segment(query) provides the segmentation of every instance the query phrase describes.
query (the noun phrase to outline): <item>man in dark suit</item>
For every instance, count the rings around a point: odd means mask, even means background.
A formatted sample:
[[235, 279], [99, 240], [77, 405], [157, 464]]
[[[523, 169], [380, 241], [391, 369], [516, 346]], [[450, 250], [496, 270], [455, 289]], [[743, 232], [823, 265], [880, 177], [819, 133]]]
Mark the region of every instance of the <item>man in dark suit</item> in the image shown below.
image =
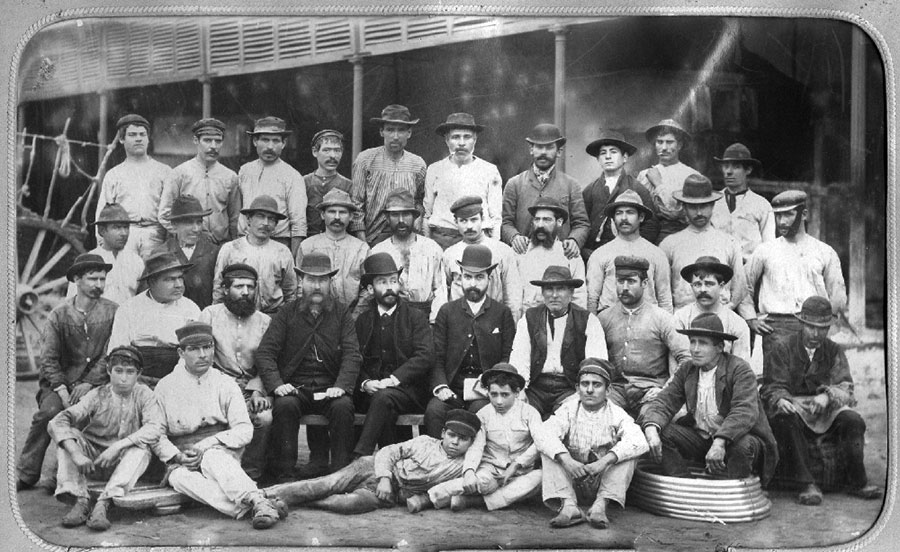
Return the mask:
[[427, 387], [432, 360], [432, 339], [427, 312], [412, 308], [399, 297], [400, 286], [399, 277], [401, 271], [389, 253], [377, 253], [366, 258], [363, 265], [364, 271], [361, 282], [374, 297], [370, 307], [356, 319], [356, 331], [363, 358], [355, 400], [356, 410], [367, 414], [360, 437], [354, 450], [355, 456], [368, 456], [374, 453], [375, 445], [383, 446], [396, 443], [395, 426], [398, 415], [423, 411], [427, 397]]
[[214, 274], [219, 245], [214, 244], [207, 233], [203, 232], [203, 219], [213, 211], [203, 208], [198, 199], [190, 195], [181, 195], [174, 200], [169, 218], [174, 226], [174, 233], [161, 245], [154, 250], [153, 255], [163, 252], [173, 253], [182, 264], [193, 264], [193, 269], [185, 273], [184, 280], [185, 289], [184, 296], [192, 300], [201, 310], [212, 304], [212, 298]]
[[[735, 340], [736, 336], [724, 332], [721, 320], [713, 313], [703, 313], [693, 320], [689, 329], [676, 330], [690, 338], [691, 358], [656, 396], [637, 420], [648, 441], [652, 458], [661, 465], [664, 474], [674, 476], [688, 476], [688, 462], [704, 460], [708, 472], [715, 476], [730, 478], [747, 478], [754, 472], [759, 475], [763, 485], [767, 484], [778, 461], [778, 449], [759, 397], [754, 373], [745, 360], [724, 352], [724, 340]], [[687, 415], [671, 424], [672, 418], [684, 404], [687, 408]]]
[[487, 246], [474, 244], [466, 247], [458, 264], [461, 270], [460, 280], [465, 295], [442, 306], [437, 315], [434, 328], [434, 365], [431, 372], [431, 391], [433, 395], [426, 408], [424, 421], [428, 435], [439, 439], [448, 411], [461, 407], [475, 413], [490, 402], [484, 394], [479, 393], [475, 383], [482, 373], [500, 362], [508, 362], [515, 333], [515, 324], [509, 307], [490, 298], [486, 293], [490, 274], [497, 264], [492, 262], [491, 250]]

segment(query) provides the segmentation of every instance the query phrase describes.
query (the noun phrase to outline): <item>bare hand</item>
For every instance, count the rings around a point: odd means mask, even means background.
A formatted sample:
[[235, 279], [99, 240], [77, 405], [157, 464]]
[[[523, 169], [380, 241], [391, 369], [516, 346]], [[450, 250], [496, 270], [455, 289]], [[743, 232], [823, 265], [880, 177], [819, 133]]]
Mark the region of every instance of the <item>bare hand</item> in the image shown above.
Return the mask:
[[782, 397], [777, 403], [777, 409], [779, 413], [784, 414], [799, 414], [798, 410], [794, 403], [788, 399]]
[[191, 449], [180, 454], [179, 463], [185, 467], [192, 471], [199, 471], [203, 453], [194, 449]]
[[662, 184], [662, 176], [657, 166], [653, 166], [646, 172], [646, 176], [648, 180], [654, 188], [659, 188]]
[[382, 389], [399, 386], [398, 385], [398, 381], [397, 383], [392, 377], [388, 377], [383, 379], [378, 382], [381, 384]]
[[77, 404], [83, 396], [89, 392], [93, 387], [90, 383], [83, 382], [76, 385], [73, 389], [70, 395], [69, 401], [71, 405]]
[[374, 394], [379, 390], [383, 388], [379, 380], [369, 380], [364, 383], [362, 387], [363, 391], [370, 395]]
[[580, 256], [580, 249], [578, 245], [577, 241], [571, 238], [568, 238], [562, 242], [565, 254], [568, 259], [572, 259], [576, 258]]
[[527, 250], [530, 243], [530, 239], [526, 236], [521, 234], [516, 236], [512, 239], [511, 246], [516, 254], [524, 254]]
[[469, 470], [464, 473], [463, 479], [463, 489], [465, 493], [469, 494], [473, 494], [477, 492], [478, 480], [473, 470]]
[[607, 470], [612, 463], [608, 461], [603, 458], [594, 462], [590, 463], [585, 466], [587, 473], [591, 476], [596, 476], [601, 474]]
[[448, 387], [444, 387], [439, 390], [436, 395], [437, 398], [442, 401], [445, 402], [456, 396]]
[[94, 463], [85, 455], [81, 451], [71, 454], [72, 460], [79, 472], [86, 475], [92, 473], [94, 469]]
[[763, 335], [767, 335], [771, 333], [774, 329], [764, 321], [757, 319], [747, 320], [748, 325], [752, 331], [758, 334]]
[[270, 409], [271, 405], [267, 397], [266, 397], [257, 391], [254, 391], [249, 400], [249, 409], [251, 413], [258, 413]]
[[707, 453], [705, 458], [707, 470], [711, 473], [722, 473], [725, 469], [725, 464], [724, 460], [725, 456], [725, 448], [720, 439], [715, 439], [712, 445]]
[[62, 402], [63, 408], [67, 408], [71, 405], [70, 398], [70, 394], [65, 386], [60, 386], [54, 390], [59, 396]]
[[659, 437], [658, 430], [655, 426], [647, 426], [644, 431], [649, 447], [649, 451], [653, 460], [657, 463], [662, 463], [662, 445]]
[[331, 387], [333, 388], [328, 388], [325, 392], [325, 398], [338, 398], [344, 395], [345, 393], [344, 389], [336, 387]]
[[94, 460], [93, 465], [105, 469], [111, 468], [116, 464], [123, 449], [115, 444], [113, 444], [102, 453]]
[[393, 497], [392, 487], [390, 479], [391, 478], [385, 477], [380, 478], [375, 490], [375, 495], [381, 500], [387, 502], [391, 501]]
[[276, 388], [273, 392], [275, 396], [279, 397], [283, 397], [289, 395], [295, 391], [295, 387], [290, 384], [282, 384]]
[[810, 405], [810, 409], [813, 415], [818, 415], [824, 412], [827, 408], [829, 404], [830, 400], [827, 394], [821, 393], [814, 397]]
[[580, 479], [588, 476], [588, 471], [585, 469], [585, 465], [574, 459], [569, 453], [565, 453], [560, 456], [560, 463], [568, 475], [573, 479]]

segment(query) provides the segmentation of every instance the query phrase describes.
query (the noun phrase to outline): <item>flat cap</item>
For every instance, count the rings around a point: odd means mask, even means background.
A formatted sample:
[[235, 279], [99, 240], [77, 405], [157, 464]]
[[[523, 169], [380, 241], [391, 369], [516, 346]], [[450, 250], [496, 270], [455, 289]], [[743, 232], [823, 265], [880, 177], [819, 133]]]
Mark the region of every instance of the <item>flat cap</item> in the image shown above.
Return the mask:
[[455, 201], [450, 208], [451, 211], [456, 218], [465, 219], [483, 212], [483, 199], [477, 196], [463, 196]]
[[212, 327], [208, 324], [197, 321], [189, 321], [186, 325], [176, 329], [176, 336], [180, 346], [203, 344], [208, 343], [213, 341]]
[[258, 280], [258, 273], [254, 267], [244, 263], [232, 263], [223, 268], [222, 275], [223, 280], [227, 278], [235, 279], [236, 278], [246, 278]]
[[473, 438], [477, 432], [481, 429], [481, 422], [477, 415], [464, 409], [453, 409], [448, 412], [444, 427], [468, 438]]
[[578, 379], [584, 374], [594, 374], [599, 376], [604, 379], [608, 384], [611, 380], [611, 376], [615, 370], [614, 365], [607, 360], [601, 359], [594, 357], [587, 357], [579, 363]]
[[617, 256], [614, 260], [614, 266], [617, 271], [622, 270], [647, 271], [649, 270], [649, 262], [646, 258], [635, 256], [626, 256]]
[[207, 134], [220, 135], [224, 135], [225, 129], [225, 124], [220, 120], [213, 118], [203, 118], [194, 123], [191, 128], [193, 135], [198, 136]]
[[788, 190], [778, 194], [772, 199], [771, 204], [774, 212], [781, 212], [790, 210], [807, 203], [808, 199], [807, 193], [801, 190]]
[[129, 125], [140, 126], [150, 129], [150, 124], [148, 120], [142, 116], [137, 114], [127, 114], [122, 117], [116, 122], [116, 126], [117, 130]]
[[129, 345], [121, 345], [110, 351], [108, 355], [108, 364], [112, 366], [114, 357], [126, 358], [129, 359], [135, 363], [139, 369], [142, 369], [144, 361], [142, 353], [136, 347]]

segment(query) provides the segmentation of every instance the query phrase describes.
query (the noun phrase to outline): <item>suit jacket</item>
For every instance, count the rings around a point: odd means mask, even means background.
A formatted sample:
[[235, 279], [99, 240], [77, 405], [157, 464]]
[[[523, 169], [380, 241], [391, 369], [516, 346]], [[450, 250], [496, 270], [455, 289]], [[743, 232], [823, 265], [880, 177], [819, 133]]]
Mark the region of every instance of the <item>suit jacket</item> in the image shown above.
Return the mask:
[[[640, 236], [650, 242], [655, 244], [659, 230], [659, 224], [655, 214], [655, 205], [649, 190], [624, 171], [619, 177], [612, 191], [608, 190], [603, 175], [591, 183], [583, 191], [583, 195], [585, 206], [591, 226], [583, 249], [592, 250], [612, 240], [614, 236], [606, 223], [610, 219], [605, 215], [606, 206], [626, 190], [632, 190], [638, 193], [644, 205], [654, 212], [654, 216], [646, 217], [640, 226]], [[598, 233], [602, 239], [597, 241]]]
[[484, 303], [479, 313], [472, 313], [465, 297], [444, 304], [437, 314], [434, 330], [434, 364], [431, 374], [431, 389], [444, 385], [449, 386], [456, 376], [474, 337], [477, 341], [480, 362], [483, 370], [489, 369], [498, 362], [508, 362], [516, 330], [516, 326], [509, 307], [486, 296]]
[[[749, 433], [761, 438], [765, 444], [763, 455], [763, 473], [759, 475], [764, 486], [770, 479], [778, 460], [778, 449], [757, 391], [756, 377], [746, 361], [730, 354], [725, 353], [716, 368], [716, 400], [720, 415], [725, 419], [714, 436], [724, 438], [729, 444]], [[699, 369], [689, 360], [650, 403], [646, 411], [639, 417], [638, 422], [642, 428], [654, 424], [662, 430], [684, 404], [687, 408], [687, 415], [676, 422], [696, 429], [695, 414], [697, 409]]]
[[190, 258], [187, 258], [178, 243], [176, 235], [170, 236], [162, 245], [158, 246], [155, 251], [163, 251], [175, 254], [181, 263], [190, 263], [195, 265], [183, 275], [185, 288], [184, 296], [192, 300], [201, 310], [212, 304], [213, 283], [215, 274], [215, 266], [220, 246], [213, 243], [207, 233], [202, 233]]
[[572, 237], [577, 243], [579, 248], [584, 246], [590, 224], [585, 208], [580, 184], [572, 177], [559, 171], [558, 167], [553, 169], [546, 184], [542, 187], [531, 167], [508, 180], [503, 193], [501, 239], [509, 245], [517, 234], [529, 235], [532, 227], [532, 216], [528, 209], [542, 196], [555, 198], [569, 211], [569, 219], [560, 227], [558, 235], [561, 241]]
[[[421, 403], [426, 398], [433, 357], [432, 333], [427, 314], [419, 309], [410, 308], [405, 301], [400, 300], [394, 313], [394, 345], [397, 367], [391, 374], [401, 382], [399, 388]], [[373, 299], [370, 307], [361, 313], [355, 323], [361, 354], [365, 354], [372, 338], [375, 325], [380, 317], [377, 304]], [[358, 385], [368, 379], [380, 379], [385, 376], [373, 373], [370, 366], [363, 362], [360, 370]]]

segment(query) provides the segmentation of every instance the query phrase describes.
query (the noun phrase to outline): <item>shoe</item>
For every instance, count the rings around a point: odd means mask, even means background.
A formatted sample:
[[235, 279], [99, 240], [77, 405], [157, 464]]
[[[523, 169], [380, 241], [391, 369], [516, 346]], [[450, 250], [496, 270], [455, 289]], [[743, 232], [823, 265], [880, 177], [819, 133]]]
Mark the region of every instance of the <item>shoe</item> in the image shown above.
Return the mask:
[[576, 506], [564, 505], [559, 512], [550, 522], [550, 526], [558, 528], [569, 527], [582, 523], [586, 520], [582, 511]]
[[276, 510], [280, 519], [282, 520], [286, 518], [288, 514], [288, 507], [284, 500], [278, 497], [268, 497], [268, 499], [272, 505]]
[[883, 489], [873, 485], [867, 485], [862, 487], [849, 489], [846, 491], [849, 495], [864, 499], [877, 499], [883, 497]]
[[104, 531], [110, 528], [111, 524], [107, 517], [110, 500], [108, 499], [98, 499], [86, 523], [87, 527], [96, 531]]
[[77, 527], [87, 522], [91, 512], [90, 502], [88, 498], [79, 497], [72, 508], [62, 519], [62, 525], [65, 527]]
[[416, 494], [407, 498], [406, 501], [407, 508], [409, 513], [417, 513], [426, 509], [432, 508], [433, 506], [427, 494]]
[[451, 511], [458, 512], [466, 509], [467, 508], [480, 506], [484, 504], [483, 497], [479, 495], [455, 495], [451, 497], [450, 506]]
[[594, 507], [592, 506], [587, 515], [587, 520], [592, 527], [599, 529], [607, 529], [609, 526], [609, 520], [606, 514], [605, 507]]
[[801, 505], [811, 505], [813, 506], [820, 505], [823, 499], [823, 495], [820, 489], [813, 483], [810, 483], [798, 496], [798, 500]]
[[16, 491], [18, 492], [31, 489], [34, 487], [34, 483], [30, 483], [25, 481], [21, 479], [17, 479], [16, 486]]
[[275, 525], [281, 517], [278, 510], [269, 499], [263, 499], [256, 501], [253, 507], [253, 516], [251, 522], [254, 529], [267, 529]]

